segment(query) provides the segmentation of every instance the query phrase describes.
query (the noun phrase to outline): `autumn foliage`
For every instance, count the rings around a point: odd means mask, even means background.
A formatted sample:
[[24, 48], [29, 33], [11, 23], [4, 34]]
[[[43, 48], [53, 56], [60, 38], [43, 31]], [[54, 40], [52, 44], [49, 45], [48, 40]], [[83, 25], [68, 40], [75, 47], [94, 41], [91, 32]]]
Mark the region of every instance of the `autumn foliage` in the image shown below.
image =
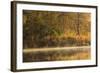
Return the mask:
[[34, 48], [39, 47], [37, 48], [41, 47], [40, 48], [45, 47], [49, 47], [66, 46], [79, 46], [90, 45], [90, 15], [89, 13], [85, 13], [69, 12], [56, 12], [50, 11], [52, 12], [48, 11], [35, 11], [27, 10], [23, 10], [23, 24], [24, 22], [23, 27], [23, 47], [26, 48]]

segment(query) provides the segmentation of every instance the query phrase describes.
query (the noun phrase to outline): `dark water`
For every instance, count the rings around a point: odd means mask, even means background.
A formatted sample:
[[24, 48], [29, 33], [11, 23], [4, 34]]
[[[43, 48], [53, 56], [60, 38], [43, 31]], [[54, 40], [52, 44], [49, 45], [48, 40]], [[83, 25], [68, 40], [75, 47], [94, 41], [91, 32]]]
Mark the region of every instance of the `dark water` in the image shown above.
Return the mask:
[[23, 55], [23, 62], [37, 62], [42, 61], [40, 62], [45, 61], [57, 61], [70, 60], [79, 60], [83, 59], [81, 60], [86, 59], [90, 59], [90, 48], [82, 49], [84, 48], [77, 48], [75, 49], [65, 49], [59, 50], [45, 51], [38, 51], [27, 53], [24, 52]]

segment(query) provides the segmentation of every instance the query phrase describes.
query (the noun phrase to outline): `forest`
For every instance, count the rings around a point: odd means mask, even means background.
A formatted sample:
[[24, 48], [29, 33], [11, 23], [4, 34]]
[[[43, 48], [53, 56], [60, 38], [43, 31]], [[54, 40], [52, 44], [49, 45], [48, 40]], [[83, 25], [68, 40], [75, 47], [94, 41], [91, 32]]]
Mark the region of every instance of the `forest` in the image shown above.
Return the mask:
[[90, 48], [91, 42], [91, 36], [90, 38], [91, 32], [91, 15], [90, 13], [74, 12], [66, 12], [52, 11], [48, 11], [30, 10], [23, 10], [23, 62], [30, 62], [47, 61], [53, 61], [70, 60], [82, 60], [89, 59], [92, 57], [90, 56], [91, 50], [91, 46]]
[[91, 34], [90, 35], [91, 29], [91, 15], [90, 13], [74, 12], [67, 12], [51, 11], [46, 11], [30, 10], [23, 10], [23, 48], [25, 49], [30, 48], [34, 48], [32, 49], [36, 48], [51, 47], [59, 47], [76, 46], [87, 46], [91, 44], [90, 42], [91, 38], [90, 36]]

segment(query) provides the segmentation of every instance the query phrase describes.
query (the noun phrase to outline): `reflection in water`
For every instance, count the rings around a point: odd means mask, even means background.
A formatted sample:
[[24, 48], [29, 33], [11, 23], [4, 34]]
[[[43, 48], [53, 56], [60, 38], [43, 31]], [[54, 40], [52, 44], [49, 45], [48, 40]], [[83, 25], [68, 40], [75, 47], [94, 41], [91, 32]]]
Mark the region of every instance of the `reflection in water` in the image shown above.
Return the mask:
[[23, 55], [23, 62], [33, 62], [46, 61], [56, 61], [69, 60], [81, 60], [90, 59], [90, 48], [75, 48], [73, 49], [66, 49], [52, 50], [54, 49], [50, 50], [48, 50], [42, 51], [44, 50], [40, 51], [37, 51], [34, 49], [32, 49], [36, 51], [29, 52], [24, 52]]

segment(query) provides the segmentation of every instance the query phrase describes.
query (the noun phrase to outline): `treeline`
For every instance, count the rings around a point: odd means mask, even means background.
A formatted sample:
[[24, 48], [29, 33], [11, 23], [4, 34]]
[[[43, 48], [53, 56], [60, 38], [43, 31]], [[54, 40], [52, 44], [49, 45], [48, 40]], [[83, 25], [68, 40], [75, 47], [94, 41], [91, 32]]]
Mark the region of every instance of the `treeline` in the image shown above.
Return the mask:
[[76, 46], [89, 45], [90, 43], [90, 30], [91, 24], [90, 26], [91, 22], [90, 20], [91, 18], [90, 13], [86, 13], [70, 12], [62, 12], [46, 11], [37, 11], [27, 10], [23, 10], [23, 24], [24, 22], [23, 27], [23, 47], [26, 48], [45, 47], [49, 47], [66, 46]]

